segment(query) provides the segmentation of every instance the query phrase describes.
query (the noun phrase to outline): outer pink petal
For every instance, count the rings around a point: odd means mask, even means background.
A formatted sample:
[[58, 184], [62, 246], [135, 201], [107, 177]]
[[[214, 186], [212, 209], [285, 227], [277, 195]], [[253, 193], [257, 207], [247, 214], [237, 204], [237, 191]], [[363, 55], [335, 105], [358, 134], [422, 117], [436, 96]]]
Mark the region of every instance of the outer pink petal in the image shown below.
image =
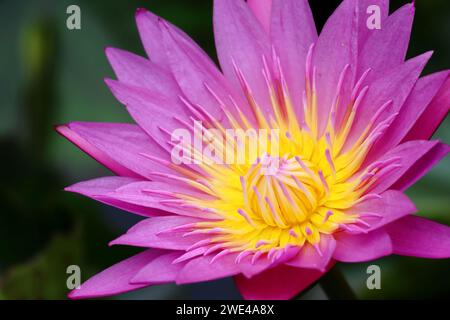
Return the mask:
[[[355, 0], [344, 0], [328, 20], [320, 34], [317, 42], [314, 54], [314, 63], [317, 68], [317, 76], [316, 80], [317, 86], [317, 100], [319, 112], [319, 131], [323, 132], [330, 114], [332, 104], [337, 92], [337, 86], [340, 77], [346, 65], [355, 65], [357, 56], [357, 44], [358, 40], [357, 31], [357, 6]], [[350, 72], [355, 72], [351, 68]]]
[[403, 176], [391, 187], [397, 190], [405, 190], [412, 185], [430, 170], [435, 165], [444, 157], [450, 152], [450, 146], [446, 145], [447, 144], [438, 143], [427, 153], [422, 157], [412, 166], [403, 174]]
[[[225, 106], [230, 108], [229, 111], [233, 111], [232, 104], [233, 98], [243, 105], [236, 94], [232, 92], [225, 78], [218, 69], [205, 52], [191, 41], [188, 41], [167, 24], [161, 25], [167, 55], [169, 59], [172, 72], [180, 87], [184, 94], [194, 106], [198, 105], [203, 109], [217, 121], [227, 125], [227, 121], [222, 109]], [[205, 120], [209, 119], [205, 116]]]
[[216, 45], [218, 56], [222, 70], [225, 75], [235, 87], [241, 90], [241, 86], [234, 67], [233, 61], [242, 72], [248, 84], [257, 103], [267, 115], [271, 113], [271, 103], [266, 83], [262, 74], [264, 67], [263, 56], [269, 61], [271, 54], [269, 37], [259, 22], [250, 10], [245, 2], [240, 0], [216, 0], [214, 3], [214, 28]]
[[185, 250], [197, 242], [206, 238], [206, 235], [195, 235], [184, 237], [183, 235], [188, 231], [178, 230], [171, 230], [174, 228], [192, 223], [196, 223], [202, 220], [189, 217], [175, 216], [166, 216], [162, 217], [156, 217], [144, 220], [138, 223], [128, 230], [127, 233], [110, 242], [110, 245], [127, 245], [141, 247], [146, 247], [175, 250]]
[[[411, 92], [411, 93], [401, 108], [399, 114], [383, 136], [375, 143], [367, 157], [369, 159], [375, 159], [400, 143], [418, 120], [437, 93], [449, 75], [449, 71], [444, 71], [432, 74], [419, 79]], [[416, 139], [407, 139], [411, 141]]]
[[247, 1], [248, 5], [256, 17], [269, 35], [270, 32], [272, 4], [272, 0], [249, 0]]
[[134, 284], [159, 284], [163, 283], [174, 282], [176, 277], [179, 272], [183, 267], [186, 263], [180, 263], [172, 264], [173, 261], [180, 256], [180, 252], [169, 252], [171, 253], [164, 254], [158, 257], [153, 260], [143, 268], [132, 278], [130, 282]]
[[[172, 148], [168, 143], [174, 130], [179, 129], [184, 127], [176, 118], [183, 120], [189, 119], [189, 113], [178, 98], [176, 91], [174, 96], [169, 96], [152, 93], [145, 89], [128, 85], [117, 81], [106, 79], [105, 81], [117, 100], [126, 106], [128, 111], [133, 118], [146, 133], [162, 148], [169, 154]], [[147, 149], [145, 153], [149, 154], [149, 150], [152, 150], [151, 155], [155, 155], [152, 149]]]
[[184, 205], [176, 201], [177, 199], [172, 196], [170, 192], [176, 192], [189, 195], [195, 195], [207, 199], [211, 199], [203, 194], [205, 193], [198, 192], [188, 186], [170, 180], [168, 181], [147, 181], [128, 184], [110, 193], [103, 195], [109, 198], [115, 199], [123, 202], [140, 206], [158, 209], [165, 211], [172, 212], [179, 215], [194, 217], [205, 219], [222, 219], [217, 214], [204, 210], [198, 209], [197, 207]]
[[166, 215], [170, 213], [161, 210], [129, 203], [106, 196], [119, 188], [131, 183], [139, 181], [138, 179], [123, 177], [104, 177], [86, 181], [80, 182], [64, 189], [67, 191], [78, 193], [98, 201], [126, 211], [147, 217], [151, 216]]
[[312, 14], [307, 1], [305, 0], [273, 0], [273, 6], [271, 32], [271, 38], [277, 53], [280, 57], [282, 68], [288, 85], [290, 97], [294, 105], [295, 110], [299, 119], [303, 118], [302, 98], [305, 85], [305, 70], [306, 58], [310, 45], [317, 41], [317, 33]]
[[235, 275], [241, 272], [237, 263], [235, 264], [236, 254], [229, 254], [221, 257], [213, 261], [215, 254], [208, 255], [194, 258], [187, 263], [179, 273], [176, 278], [176, 284], [182, 284], [199, 282], [208, 281]]
[[[409, 141], [398, 146], [391, 150], [382, 157], [376, 160], [379, 161], [386, 161], [390, 159], [396, 159], [394, 164], [399, 166], [393, 169], [388, 168], [385, 170], [390, 170], [388, 174], [386, 173], [374, 186], [370, 191], [372, 193], [380, 193], [388, 189], [401, 178], [418, 162], [423, 158], [427, 160], [427, 156], [434, 154], [433, 150], [438, 145], [438, 141], [427, 141], [419, 140], [417, 141]], [[393, 186], [393, 189], [399, 190], [399, 189]], [[426, 161], [424, 162], [428, 163], [431, 161]], [[382, 171], [380, 171], [380, 175], [382, 175]]]
[[159, 25], [161, 18], [146, 10], [142, 8], [138, 8], [136, 12], [136, 22], [139, 32], [140, 36], [146, 52], [150, 59], [152, 61], [156, 64], [169, 70], [169, 65], [164, 48], [160, 45], [163, 43], [163, 37]]
[[381, 27], [384, 28], [389, 12], [389, 0], [359, 0], [358, 3], [358, 38], [358, 52], [360, 53], [368, 38], [372, 36], [375, 33], [377, 33], [381, 30], [375, 29], [369, 29], [367, 26], [367, 21], [369, 14], [367, 11], [369, 7], [374, 5], [380, 7], [381, 19]]
[[164, 252], [160, 250], [148, 250], [116, 264], [109, 268], [94, 276], [82, 284], [80, 289], [75, 289], [69, 293], [69, 298], [73, 299], [92, 298], [118, 294], [138, 289], [147, 286], [140, 284], [130, 284], [130, 279], [142, 268]]
[[[424, 67], [431, 56], [433, 52], [428, 52], [411, 59], [406, 62], [384, 72], [370, 84], [367, 93], [358, 109], [352, 129], [346, 145], [351, 145], [355, 142], [372, 122], [372, 129], [376, 128], [378, 124], [386, 120], [394, 114], [398, 112], [406, 100], [418, 79]], [[381, 112], [376, 119], [373, 119], [379, 109], [390, 100], [392, 104]]]
[[370, 224], [370, 228], [366, 230], [371, 231], [417, 211], [415, 205], [408, 197], [401, 192], [394, 190], [388, 190], [380, 194], [381, 198], [370, 199], [362, 202], [351, 208], [347, 213], [360, 215], [362, 220]]
[[337, 243], [333, 258], [342, 262], [361, 262], [373, 260], [390, 254], [392, 253], [392, 244], [388, 234], [384, 229], [378, 229], [365, 234], [352, 235], [344, 232], [335, 234], [335, 238]]
[[[110, 123], [100, 123], [74, 122], [72, 123], [58, 127], [57, 130], [68, 139], [90, 155], [109, 168], [113, 169], [117, 174], [135, 177], [148, 177], [148, 172], [153, 171], [165, 172], [168, 173], [173, 171], [143, 156], [142, 153], [148, 153], [151, 149], [153, 156], [158, 156], [164, 159], [169, 159], [168, 154], [163, 150], [147, 135], [138, 126], [130, 124]], [[107, 160], [112, 158], [113, 162]]]
[[416, 216], [408, 216], [389, 225], [386, 228], [392, 240], [393, 246], [393, 253], [401, 255], [429, 258], [450, 258], [450, 227], [445, 225], [440, 224], [427, 219]]
[[423, 139], [429, 139], [433, 134], [443, 120], [444, 120], [450, 109], [450, 76], [448, 76], [445, 83], [443, 85], [432, 101], [428, 106], [404, 140]]
[[70, 124], [68, 125], [60, 125], [56, 127], [56, 131], [73, 143], [86, 153], [110, 170], [118, 175], [124, 176], [135, 177], [137, 178], [141, 176], [130, 170], [116, 161], [107, 154], [92, 144], [70, 128]]
[[[408, 4], [399, 9], [386, 19], [382, 19], [381, 29], [373, 31], [365, 42], [359, 55], [358, 66], [358, 74], [359, 76], [369, 68], [373, 69], [375, 74], [385, 70], [393, 68], [404, 62], [409, 42], [414, 14], [414, 4]], [[364, 18], [368, 19], [368, 13], [361, 12]], [[370, 0], [369, 4], [374, 4]]]
[[177, 96], [180, 92], [179, 88], [169, 71], [166, 70], [146, 59], [126, 51], [109, 47], [105, 49], [107, 57], [119, 81], [135, 87], [139, 87], [147, 89], [151, 92], [167, 96]]
[[334, 238], [330, 235], [321, 235], [320, 243], [317, 249], [312, 246], [308, 243], [297, 255], [297, 256], [285, 263], [288, 265], [300, 268], [311, 269], [315, 269], [324, 272], [330, 261], [333, 255], [336, 246], [336, 242]]
[[250, 255], [243, 259], [239, 263], [239, 267], [242, 272], [246, 277], [250, 278], [264, 271], [265, 270], [287, 262], [294, 258], [299, 252], [299, 247], [288, 247], [283, 250], [278, 251], [278, 254], [274, 254], [269, 260], [268, 253], [261, 256], [255, 261], [252, 262], [254, 256]]
[[319, 279], [324, 274], [318, 270], [304, 269], [282, 265], [277, 267], [267, 270], [249, 279], [242, 275], [239, 275], [235, 277], [236, 284], [244, 299], [251, 300], [285, 300], [290, 299]]

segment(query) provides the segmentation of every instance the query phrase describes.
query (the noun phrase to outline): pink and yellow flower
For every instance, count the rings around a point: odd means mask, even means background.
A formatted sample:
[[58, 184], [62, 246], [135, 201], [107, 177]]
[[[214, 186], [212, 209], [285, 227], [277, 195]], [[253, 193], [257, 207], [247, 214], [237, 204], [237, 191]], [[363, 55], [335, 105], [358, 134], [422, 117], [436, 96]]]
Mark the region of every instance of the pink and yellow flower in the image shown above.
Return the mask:
[[[70, 298], [86, 298], [117, 294], [151, 285], [172, 282], [179, 284], [198, 282], [233, 276], [244, 298], [289, 299], [318, 279], [337, 262], [362, 262], [393, 254], [432, 258], [450, 258], [450, 228], [414, 215], [415, 205], [402, 193], [448, 153], [449, 145], [428, 140], [448, 112], [450, 103], [448, 70], [420, 77], [431, 52], [405, 61], [415, 6], [409, 3], [388, 16], [388, 0], [345, 0], [329, 19], [318, 37], [307, 0], [215, 0], [214, 5], [214, 30], [221, 71], [187, 35], [171, 24], [142, 9], [136, 11], [136, 20], [148, 59], [118, 49], [108, 48], [106, 54], [119, 80], [105, 80], [117, 100], [124, 104], [137, 124], [75, 122], [56, 128], [60, 133], [112, 171], [115, 175], [76, 184], [66, 189], [147, 218], [111, 243], [149, 248], [143, 252], [117, 264], [95, 276], [70, 293]], [[224, 163], [211, 158], [201, 162], [174, 164], [171, 157], [174, 145], [171, 133], [180, 128], [192, 131], [194, 121], [201, 121], [205, 130], [216, 129], [208, 141], [218, 150], [230, 150], [230, 145], [216, 137], [227, 130], [277, 129], [278, 153], [274, 154], [259, 145], [258, 152], [248, 152], [241, 163]], [[366, 24], [366, 7], [375, 4], [381, 9], [382, 29], [370, 30]], [[202, 151], [195, 146], [184, 146], [193, 155]], [[276, 168], [267, 174], [265, 164], [277, 162]], [[265, 140], [273, 144], [273, 134]]]

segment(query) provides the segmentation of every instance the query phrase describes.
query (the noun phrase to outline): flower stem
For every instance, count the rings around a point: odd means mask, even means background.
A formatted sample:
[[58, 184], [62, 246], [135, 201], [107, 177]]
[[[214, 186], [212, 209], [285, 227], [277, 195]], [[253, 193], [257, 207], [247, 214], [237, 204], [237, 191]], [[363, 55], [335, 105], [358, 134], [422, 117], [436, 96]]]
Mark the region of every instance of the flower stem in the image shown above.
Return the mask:
[[319, 282], [319, 283], [329, 299], [332, 300], [355, 300], [356, 297], [353, 291], [347, 282], [344, 276], [338, 266], [334, 266], [331, 270], [324, 275]]

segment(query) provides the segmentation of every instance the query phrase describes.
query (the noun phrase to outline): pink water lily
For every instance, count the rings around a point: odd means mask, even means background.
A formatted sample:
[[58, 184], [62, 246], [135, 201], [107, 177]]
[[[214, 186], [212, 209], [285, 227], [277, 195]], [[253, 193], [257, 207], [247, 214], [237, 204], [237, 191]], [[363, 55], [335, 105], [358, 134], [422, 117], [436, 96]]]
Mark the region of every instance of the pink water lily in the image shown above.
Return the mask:
[[[151, 285], [173, 282], [183, 284], [233, 276], [240, 291], [245, 299], [289, 299], [316, 281], [338, 262], [362, 262], [393, 254], [430, 258], [450, 258], [450, 228], [415, 215], [415, 205], [402, 193], [448, 153], [449, 145], [429, 139], [448, 112], [450, 104], [449, 71], [419, 77], [430, 56], [429, 52], [405, 61], [415, 7], [409, 3], [388, 16], [388, 0], [344, 0], [327, 22], [319, 36], [306, 0], [215, 0], [214, 5], [214, 31], [221, 71], [192, 39], [176, 27], [142, 8], [136, 11], [136, 21], [148, 59], [118, 49], [108, 48], [106, 54], [118, 79], [106, 81], [113, 94], [128, 110], [137, 124], [75, 122], [57, 127], [57, 131], [112, 171], [116, 175], [78, 183], [66, 189], [115, 207], [147, 217], [110, 244], [142, 247], [146, 250], [97, 274], [68, 295], [72, 298], [88, 298], [118, 294]], [[242, 163], [225, 164], [214, 161], [175, 164], [171, 155], [175, 145], [170, 133], [180, 128], [190, 131], [195, 121], [201, 121], [205, 129], [278, 129], [279, 154], [272, 154], [267, 150], [247, 155]], [[381, 8], [381, 30], [367, 28], [367, 8], [370, 4]], [[263, 163], [277, 160], [280, 165], [270, 174], [265, 174]], [[213, 139], [213, 146], [226, 150], [229, 145]], [[202, 151], [194, 146], [188, 150], [194, 154]]]

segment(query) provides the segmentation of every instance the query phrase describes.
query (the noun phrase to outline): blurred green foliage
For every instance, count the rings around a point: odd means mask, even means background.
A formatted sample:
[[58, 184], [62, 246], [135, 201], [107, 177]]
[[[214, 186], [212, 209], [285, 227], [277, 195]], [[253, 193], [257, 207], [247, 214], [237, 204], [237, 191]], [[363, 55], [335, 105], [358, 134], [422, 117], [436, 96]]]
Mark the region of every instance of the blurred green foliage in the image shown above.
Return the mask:
[[[123, 107], [111, 96], [103, 82], [104, 77], [114, 77], [102, 50], [107, 46], [118, 47], [144, 55], [134, 21], [134, 13], [137, 7], [145, 7], [177, 25], [189, 34], [216, 60], [214, 47], [212, 23], [212, 1], [163, 0], [120, 0], [107, 2], [98, 0], [23, 0], [19, 1], [3, 0], [0, 4], [0, 18], [2, 22], [0, 50], [0, 85], [2, 92], [0, 96], [0, 163], [3, 169], [0, 174], [0, 299], [63, 299], [66, 295], [66, 266], [74, 264], [81, 266], [83, 279], [140, 250], [128, 247], [108, 248], [107, 243], [139, 219], [129, 214], [62, 191], [65, 186], [78, 181], [111, 174], [52, 130], [53, 124], [77, 120], [131, 122]], [[365, 285], [367, 264], [341, 265], [347, 279], [360, 298], [415, 298], [448, 297], [450, 292], [449, 261], [435, 261], [402, 257], [389, 257], [375, 262], [383, 268], [382, 290], [369, 291]], [[409, 53], [410, 57], [432, 49], [437, 51], [424, 73], [446, 69], [450, 52], [450, 2], [446, 0], [418, 0], [416, 4], [416, 17]], [[450, 225], [450, 159], [446, 158], [408, 192], [422, 215]], [[121, 299], [172, 298], [239, 298], [230, 279], [208, 283], [179, 287], [172, 285], [159, 286], [120, 296]], [[71, 4], [79, 4], [82, 14], [82, 29], [70, 31], [66, 27], [66, 7]], [[317, 24], [322, 25], [338, 1], [312, 1]], [[450, 143], [450, 121], [448, 118], [434, 137]], [[316, 286], [304, 298], [324, 298], [323, 293]], [[407, 2], [393, 0], [391, 10]]]

